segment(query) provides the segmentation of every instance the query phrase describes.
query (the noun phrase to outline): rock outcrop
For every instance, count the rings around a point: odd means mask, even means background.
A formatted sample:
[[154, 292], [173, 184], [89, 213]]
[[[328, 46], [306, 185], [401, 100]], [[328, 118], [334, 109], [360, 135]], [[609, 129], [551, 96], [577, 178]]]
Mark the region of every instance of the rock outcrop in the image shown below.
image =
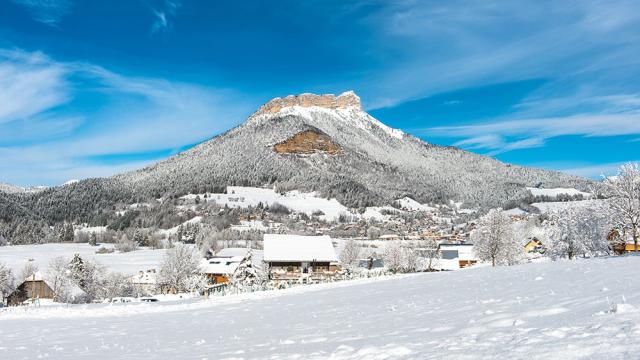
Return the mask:
[[282, 98], [274, 98], [264, 105], [260, 107], [258, 111], [254, 113], [254, 116], [266, 114], [273, 114], [278, 112], [284, 108], [296, 106], [305, 107], [321, 107], [329, 109], [344, 109], [352, 107], [361, 109], [360, 99], [353, 91], [349, 91], [337, 96], [330, 94], [317, 95], [315, 94], [302, 94], [296, 96], [292, 95]]
[[307, 130], [297, 134], [285, 141], [274, 145], [274, 151], [281, 154], [303, 154], [324, 153], [332, 155], [339, 154], [341, 150], [340, 146], [331, 141], [331, 138], [327, 135], [311, 130]]

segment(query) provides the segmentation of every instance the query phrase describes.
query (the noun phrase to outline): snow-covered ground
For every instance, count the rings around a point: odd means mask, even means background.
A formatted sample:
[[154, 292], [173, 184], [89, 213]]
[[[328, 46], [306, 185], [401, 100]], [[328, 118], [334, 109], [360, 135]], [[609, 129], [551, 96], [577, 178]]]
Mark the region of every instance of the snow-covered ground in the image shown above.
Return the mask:
[[343, 213], [349, 213], [349, 209], [342, 205], [335, 199], [328, 200], [323, 198], [318, 197], [315, 193], [304, 193], [297, 191], [292, 191], [282, 194], [278, 193], [272, 189], [250, 187], [228, 186], [226, 194], [208, 193], [206, 200], [203, 194], [191, 194], [181, 197], [187, 199], [195, 199], [198, 195], [202, 202], [214, 202], [220, 205], [227, 205], [230, 207], [241, 207], [256, 206], [260, 203], [271, 206], [275, 203], [283, 205], [292, 210], [310, 215], [315, 211], [321, 210], [324, 214], [322, 217], [330, 220], [335, 220]]
[[106, 305], [102, 304], [25, 310], [12, 308], [0, 313], [0, 358], [110, 359], [115, 358], [142, 359], [395, 359], [576, 359], [583, 358], [634, 359], [640, 350], [640, 283], [635, 279], [640, 257], [615, 258], [538, 263], [498, 268], [484, 267], [460, 271], [327, 284], [205, 300], [192, 300], [170, 303]]
[[[272, 189], [251, 187], [229, 186], [226, 194], [213, 193], [201, 194], [189, 194], [181, 197], [182, 199], [195, 200], [197, 196], [202, 202], [210, 202], [237, 208], [245, 208], [251, 206], [256, 206], [260, 203], [271, 206], [276, 202], [296, 212], [311, 215], [318, 211], [323, 212], [320, 218], [331, 221], [336, 220], [343, 214], [367, 219], [372, 218], [378, 220], [389, 218], [381, 213], [388, 211], [396, 213], [401, 211], [391, 206], [375, 207], [368, 207], [362, 215], [356, 213], [339, 202], [335, 199], [327, 199], [319, 197], [316, 193], [306, 193], [295, 190], [281, 194]], [[406, 197], [397, 200], [404, 210], [435, 212], [439, 209], [418, 202], [410, 198]]]
[[530, 204], [539, 209], [542, 213], [546, 213], [566, 210], [570, 208], [583, 207], [587, 207], [596, 208], [602, 205], [602, 200], [584, 200], [580, 201], [554, 202], [548, 202], [536, 203]]
[[21, 245], [0, 247], [0, 262], [7, 265], [17, 274], [29, 262], [37, 264], [41, 271], [46, 269], [53, 258], [61, 256], [71, 259], [75, 254], [79, 254], [82, 258], [96, 261], [106, 267], [108, 271], [115, 271], [127, 274], [133, 274], [140, 271], [158, 267], [164, 255], [166, 250], [160, 250], [140, 249], [133, 252], [125, 253], [116, 252], [108, 254], [95, 254], [99, 247], [113, 248], [113, 244], [105, 244], [98, 247], [95, 247], [85, 243], [65, 243], [61, 244]]
[[590, 198], [592, 194], [590, 193], [580, 191], [574, 188], [551, 188], [547, 189], [543, 188], [527, 187], [527, 190], [529, 190], [533, 196], [543, 196], [556, 197], [559, 195], [564, 194], [572, 196], [578, 195], [582, 195], [586, 198]]

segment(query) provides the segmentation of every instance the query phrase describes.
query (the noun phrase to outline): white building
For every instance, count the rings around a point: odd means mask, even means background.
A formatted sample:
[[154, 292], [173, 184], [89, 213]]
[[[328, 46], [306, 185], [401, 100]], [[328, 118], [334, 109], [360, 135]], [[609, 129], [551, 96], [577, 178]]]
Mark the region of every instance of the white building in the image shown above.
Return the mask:
[[455, 270], [473, 265], [478, 261], [477, 257], [473, 253], [473, 244], [439, 244], [440, 258], [439, 262], [441, 270]]

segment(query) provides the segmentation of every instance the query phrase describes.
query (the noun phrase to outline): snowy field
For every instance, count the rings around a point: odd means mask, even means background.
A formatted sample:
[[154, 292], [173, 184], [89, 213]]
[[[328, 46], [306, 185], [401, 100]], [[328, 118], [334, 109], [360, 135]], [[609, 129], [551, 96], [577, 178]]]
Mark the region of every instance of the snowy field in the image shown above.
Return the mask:
[[527, 190], [529, 190], [533, 196], [543, 196], [556, 197], [559, 195], [563, 194], [572, 196], [581, 195], [588, 199], [593, 194], [589, 193], [580, 191], [574, 188], [551, 188], [547, 189], [541, 188], [527, 187]]
[[469, 269], [461, 271], [327, 284], [277, 291], [182, 302], [107, 306], [102, 304], [25, 310], [12, 308], [0, 313], [0, 359], [54, 358], [59, 359], [394, 359], [578, 359], [584, 358], [635, 359], [640, 351], [640, 283], [637, 278], [640, 257], [617, 258], [537, 263], [510, 267]]
[[[367, 219], [372, 218], [381, 220], [389, 217], [381, 214], [383, 210], [398, 212], [398, 210], [390, 206], [378, 207], [368, 207], [363, 215], [352, 212], [335, 199], [327, 199], [321, 198], [315, 193], [306, 193], [295, 190], [281, 194], [272, 189], [251, 187], [229, 186], [226, 194], [213, 193], [199, 194], [190, 194], [180, 197], [184, 199], [193, 200], [197, 197], [203, 202], [210, 202], [237, 208], [245, 208], [251, 206], [256, 206], [260, 203], [270, 206], [277, 202], [296, 212], [304, 213], [310, 216], [318, 210], [325, 214], [318, 217], [331, 221], [337, 220], [343, 214]], [[410, 198], [406, 197], [397, 201], [403, 209], [411, 211], [419, 211], [436, 212], [437, 208], [422, 204]]]
[[166, 250], [158, 250], [140, 249], [133, 252], [125, 253], [116, 252], [108, 254], [96, 254], [95, 251], [101, 247], [112, 248], [113, 244], [105, 244], [98, 247], [95, 247], [85, 243], [65, 243], [59, 244], [21, 245], [0, 247], [0, 263], [4, 263], [12, 269], [15, 274], [19, 274], [20, 270], [29, 262], [37, 264], [40, 270], [45, 270], [52, 259], [61, 256], [71, 259], [77, 252], [82, 258], [93, 260], [107, 267], [107, 271], [115, 271], [127, 274], [134, 274], [136, 272], [158, 267], [163, 257]]
[[542, 213], [557, 212], [561, 212], [571, 208], [589, 207], [594, 209], [602, 205], [602, 200], [583, 200], [579, 201], [557, 202], [552, 202], [532, 203], [531, 205], [539, 209]]

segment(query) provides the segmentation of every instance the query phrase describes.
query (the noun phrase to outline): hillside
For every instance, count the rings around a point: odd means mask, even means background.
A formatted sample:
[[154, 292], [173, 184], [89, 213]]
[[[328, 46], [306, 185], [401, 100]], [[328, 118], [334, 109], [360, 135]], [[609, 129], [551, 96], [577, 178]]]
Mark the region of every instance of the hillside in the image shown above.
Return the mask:
[[121, 358], [169, 359], [489, 359], [502, 358], [529, 359], [636, 358], [640, 345], [634, 339], [640, 331], [640, 284], [634, 278], [640, 260], [638, 256], [529, 264], [497, 268], [484, 267], [455, 272], [435, 273], [307, 286], [278, 291], [263, 292], [197, 301], [127, 305], [108, 305], [98, 304], [31, 309], [13, 308], [0, 313], [0, 358], [106, 359]]
[[[190, 193], [221, 192], [229, 185], [274, 187], [279, 191], [294, 190], [315, 191], [324, 198], [334, 198], [347, 207], [356, 208], [377, 205], [387, 205], [406, 196], [423, 203], [442, 203], [454, 200], [472, 206], [497, 206], [529, 196], [526, 187], [567, 187], [585, 190], [589, 180], [561, 173], [506, 164], [490, 158], [451, 147], [436, 146], [383, 124], [362, 110], [359, 98], [352, 91], [339, 96], [306, 94], [275, 99], [264, 105], [241, 125], [189, 150], [143, 169], [103, 179], [90, 179], [34, 193], [17, 193], [20, 205], [48, 222], [67, 220], [89, 220], [114, 204], [139, 202], [147, 199], [179, 196]], [[1, 214], [0, 218], [11, 218], [12, 214]]]

